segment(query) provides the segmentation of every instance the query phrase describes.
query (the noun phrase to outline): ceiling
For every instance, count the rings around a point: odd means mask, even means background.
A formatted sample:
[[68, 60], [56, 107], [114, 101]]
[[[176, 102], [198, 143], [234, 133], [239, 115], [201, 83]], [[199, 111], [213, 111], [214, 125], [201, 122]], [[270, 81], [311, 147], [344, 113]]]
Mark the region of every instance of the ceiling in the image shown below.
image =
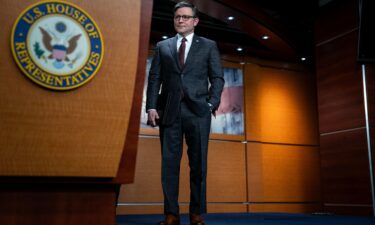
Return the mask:
[[[313, 63], [314, 41], [314, 23], [318, 10], [333, 0], [220, 0], [189, 0], [197, 6], [200, 12], [200, 21], [195, 31], [196, 34], [212, 39], [216, 41], [222, 54], [241, 56], [247, 55], [248, 56], [289, 61], [299, 61], [301, 57], [307, 57], [306, 63]], [[173, 8], [177, 0], [154, 0], [150, 42], [153, 44], [161, 40], [164, 35], [170, 37], [175, 35], [173, 24]], [[270, 36], [268, 40], [264, 40], [260, 37], [264, 35]], [[230, 21], [226, 18], [229, 16], [234, 16], [234, 20]], [[240, 52], [236, 50], [239, 47], [243, 48]]]

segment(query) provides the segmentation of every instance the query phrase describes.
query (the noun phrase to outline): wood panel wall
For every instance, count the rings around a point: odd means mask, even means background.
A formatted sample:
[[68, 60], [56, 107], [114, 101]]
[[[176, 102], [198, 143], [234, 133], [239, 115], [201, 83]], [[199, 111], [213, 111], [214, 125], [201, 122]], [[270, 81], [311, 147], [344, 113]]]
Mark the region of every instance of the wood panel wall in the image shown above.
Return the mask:
[[[316, 62], [320, 137], [321, 147], [321, 173], [324, 209], [328, 212], [356, 215], [371, 215], [372, 207], [369, 164], [365, 120], [361, 66], [356, 60], [357, 56], [358, 32], [358, 0], [346, 0], [344, 1], [336, 1], [328, 6], [318, 17], [316, 25]], [[374, 86], [375, 82], [373, 69], [373, 65], [367, 66], [370, 126], [374, 126]]]
[[267, 66], [261, 66], [258, 64], [247, 64], [245, 67], [246, 105], [246, 139], [250, 141], [256, 141], [274, 143], [317, 145], [318, 136], [316, 119], [317, 115], [315, 91], [315, 87], [314, 83], [315, 79], [311, 72], [278, 68]]
[[275, 63], [267, 63], [259, 61], [255, 63], [248, 63], [245, 67], [245, 76], [246, 127], [247, 153], [248, 199], [250, 212], [316, 212], [320, 210], [320, 184], [318, 134], [315, 88], [313, 73], [297, 64], [286, 69], [281, 62]]
[[64, 184], [52, 184], [40, 183], [16, 185], [12, 184], [10, 185], [2, 183], [0, 189], [0, 220], [1, 224], [16, 225], [24, 224], [33, 225], [45, 224], [56, 225], [62, 225], [66, 224], [77, 225], [83, 224], [102, 225], [112, 225], [116, 224], [115, 210], [114, 203], [116, 202], [115, 185], [108, 185], [86, 184], [82, 185], [66, 183]]

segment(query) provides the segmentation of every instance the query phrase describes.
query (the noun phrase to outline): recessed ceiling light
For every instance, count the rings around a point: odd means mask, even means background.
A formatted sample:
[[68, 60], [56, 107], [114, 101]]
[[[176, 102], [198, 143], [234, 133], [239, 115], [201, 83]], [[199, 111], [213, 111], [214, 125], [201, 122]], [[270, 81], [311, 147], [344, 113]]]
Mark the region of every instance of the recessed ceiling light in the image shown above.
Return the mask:
[[265, 40], [269, 39], [269, 36], [265, 35], [261, 37], [263, 38], [261, 39]]
[[231, 21], [235, 19], [235, 17], [233, 16], [229, 16], [228, 15], [227, 20]]
[[239, 47], [236, 49], [236, 50], [240, 52], [241, 51], [243, 51], [243, 48]]
[[167, 39], [169, 37], [165, 35], [161, 37], [163, 38], [161, 39]]
[[306, 57], [301, 57], [301, 61], [306, 61]]

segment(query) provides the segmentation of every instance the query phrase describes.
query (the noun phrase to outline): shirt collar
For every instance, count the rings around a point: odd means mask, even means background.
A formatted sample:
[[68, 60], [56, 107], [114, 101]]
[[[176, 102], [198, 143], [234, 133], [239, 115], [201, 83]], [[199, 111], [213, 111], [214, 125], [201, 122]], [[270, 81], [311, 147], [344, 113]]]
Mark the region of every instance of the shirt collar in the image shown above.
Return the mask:
[[[192, 38], [193, 40], [194, 33], [192, 33], [188, 35], [184, 38], [186, 38], [188, 43], [192, 43]], [[182, 35], [178, 34], [177, 35], [177, 41], [180, 42], [183, 37]]]

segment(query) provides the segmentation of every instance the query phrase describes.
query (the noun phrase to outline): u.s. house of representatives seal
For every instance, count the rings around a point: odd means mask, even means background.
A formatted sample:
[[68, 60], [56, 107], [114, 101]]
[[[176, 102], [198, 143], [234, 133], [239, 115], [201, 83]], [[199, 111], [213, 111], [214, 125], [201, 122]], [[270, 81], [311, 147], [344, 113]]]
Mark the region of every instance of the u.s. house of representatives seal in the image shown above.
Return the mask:
[[91, 80], [98, 71], [102, 61], [104, 48], [102, 36], [98, 27], [92, 18], [83, 10], [73, 4], [62, 1], [43, 1], [30, 6], [21, 13], [17, 19], [14, 25], [11, 38], [11, 46], [14, 58], [21, 69], [31, 80], [40, 85], [50, 89], [59, 90], [67, 90], [79, 87]]

